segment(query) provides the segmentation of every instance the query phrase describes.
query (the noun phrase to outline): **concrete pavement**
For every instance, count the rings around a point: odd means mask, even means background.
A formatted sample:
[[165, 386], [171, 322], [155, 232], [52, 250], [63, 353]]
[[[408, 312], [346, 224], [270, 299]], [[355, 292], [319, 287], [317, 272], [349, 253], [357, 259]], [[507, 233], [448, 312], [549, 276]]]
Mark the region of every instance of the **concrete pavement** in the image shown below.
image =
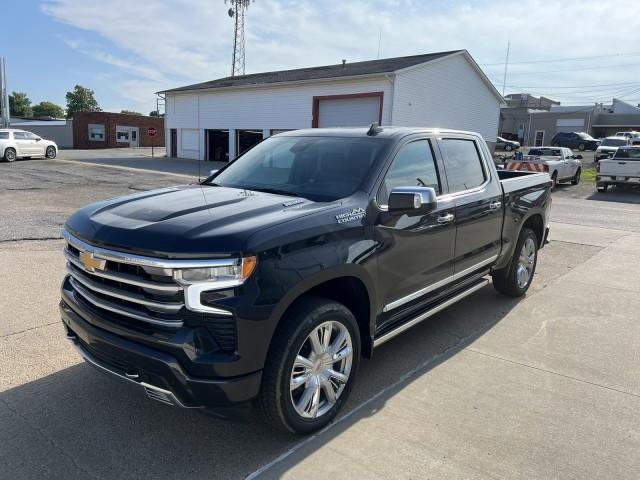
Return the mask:
[[[640, 285], [636, 268], [640, 261], [640, 236], [621, 232], [595, 232], [589, 227], [554, 225], [554, 240], [587, 243], [594, 237], [595, 246], [602, 246], [603, 237], [609, 237], [605, 247], [590, 258], [527, 297], [482, 336], [461, 338], [461, 349], [450, 356], [445, 351], [446, 361], [429, 359], [420, 369], [354, 410], [341, 422], [255, 473], [258, 478], [312, 478], [319, 475], [336, 478], [602, 478], [636, 478], [640, 468], [640, 344]], [[584, 295], [576, 284], [590, 285], [592, 293]]]

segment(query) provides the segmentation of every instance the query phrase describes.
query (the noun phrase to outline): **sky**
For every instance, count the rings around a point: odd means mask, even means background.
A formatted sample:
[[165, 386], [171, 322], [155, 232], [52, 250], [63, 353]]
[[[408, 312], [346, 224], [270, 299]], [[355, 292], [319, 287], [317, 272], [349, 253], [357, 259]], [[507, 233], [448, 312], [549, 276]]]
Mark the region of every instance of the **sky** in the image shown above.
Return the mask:
[[[255, 0], [248, 8], [246, 24], [246, 73], [305, 67], [373, 59], [467, 48], [500, 92], [519, 93], [543, 94], [568, 105], [587, 104], [619, 98], [634, 104], [640, 104], [640, 0], [519, 0], [418, 1], [410, 0], [308, 0], [292, 1]], [[103, 111], [135, 110], [146, 114], [156, 108], [156, 91], [228, 76], [230, 72], [233, 32], [233, 23], [224, 0], [153, 0], [146, 2], [125, 0], [2, 0], [3, 35], [0, 44], [0, 56], [6, 57], [9, 91], [25, 91], [34, 104], [46, 100], [65, 106], [65, 93], [78, 84], [92, 89]], [[506, 83], [503, 79], [508, 42], [509, 63]]]

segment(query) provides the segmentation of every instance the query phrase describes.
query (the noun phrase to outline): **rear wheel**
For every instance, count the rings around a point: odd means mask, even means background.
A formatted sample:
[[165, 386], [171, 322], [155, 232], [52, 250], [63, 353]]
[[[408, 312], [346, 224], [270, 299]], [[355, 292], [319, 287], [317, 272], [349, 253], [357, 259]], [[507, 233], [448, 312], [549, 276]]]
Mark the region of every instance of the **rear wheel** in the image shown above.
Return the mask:
[[16, 153], [15, 149], [11, 148], [7, 148], [6, 150], [5, 148], [4, 159], [8, 162], [12, 162], [16, 160]]
[[55, 147], [51, 146], [48, 146], [46, 150], [46, 158], [51, 159], [57, 158], [56, 157], [57, 152]]
[[574, 185], [578, 185], [580, 181], [581, 174], [581, 170], [579, 167], [576, 172], [576, 173], [571, 181], [571, 184]]
[[358, 325], [352, 313], [342, 304], [322, 298], [310, 297], [293, 308], [283, 320], [282, 327], [274, 338], [263, 374], [262, 385], [258, 401], [267, 421], [279, 429], [296, 434], [309, 433], [320, 429], [332, 421], [346, 400], [354, 383], [360, 356], [360, 341]]
[[534, 276], [537, 262], [538, 241], [534, 232], [528, 228], [523, 228], [521, 232], [510, 264], [504, 269], [494, 271], [492, 274], [493, 284], [496, 290], [506, 295], [517, 297], [524, 295], [530, 286]]

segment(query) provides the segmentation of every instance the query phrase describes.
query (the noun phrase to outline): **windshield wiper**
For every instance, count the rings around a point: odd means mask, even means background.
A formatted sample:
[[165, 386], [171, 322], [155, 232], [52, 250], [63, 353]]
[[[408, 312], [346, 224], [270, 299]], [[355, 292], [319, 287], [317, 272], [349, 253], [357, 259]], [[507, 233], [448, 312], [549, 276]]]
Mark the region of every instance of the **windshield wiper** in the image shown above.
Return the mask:
[[247, 190], [259, 191], [260, 192], [269, 193], [288, 196], [295, 197], [300, 197], [300, 195], [292, 192], [283, 190], [265, 187], [250, 187], [252, 188], [247, 188]]

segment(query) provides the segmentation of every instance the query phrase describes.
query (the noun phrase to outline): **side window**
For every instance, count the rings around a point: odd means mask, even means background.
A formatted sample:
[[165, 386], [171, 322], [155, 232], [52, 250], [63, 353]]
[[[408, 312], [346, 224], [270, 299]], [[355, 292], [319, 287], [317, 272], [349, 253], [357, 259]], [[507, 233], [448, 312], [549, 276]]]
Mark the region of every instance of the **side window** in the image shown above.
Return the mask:
[[26, 139], [33, 140], [37, 139], [38, 138], [37, 135], [34, 134], [30, 132], [27, 132], [24, 134]]
[[22, 140], [26, 139], [26, 136], [24, 132], [14, 132], [14, 139], [17, 140]]
[[444, 139], [440, 141], [445, 159], [445, 167], [450, 190], [453, 193], [470, 189], [477, 187], [483, 184], [487, 177], [476, 145], [473, 140], [459, 139]]
[[441, 193], [440, 183], [430, 143], [428, 140], [417, 140], [404, 145], [396, 155], [391, 166], [387, 172], [378, 195], [378, 203], [381, 205], [387, 205], [390, 192], [397, 187], [417, 186], [434, 188], [437, 193]]
[[9, 132], [0, 132], [0, 140], [10, 139], [9, 138]]

